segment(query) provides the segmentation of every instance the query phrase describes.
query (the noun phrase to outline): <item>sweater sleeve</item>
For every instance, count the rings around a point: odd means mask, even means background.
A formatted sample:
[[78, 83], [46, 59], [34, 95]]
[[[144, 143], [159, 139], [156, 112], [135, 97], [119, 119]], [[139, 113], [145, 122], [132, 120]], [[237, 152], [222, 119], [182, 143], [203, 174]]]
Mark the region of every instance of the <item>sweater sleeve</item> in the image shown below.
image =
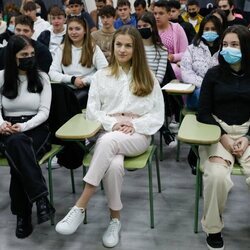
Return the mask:
[[200, 89], [202, 81], [203, 80], [201, 76], [197, 75], [195, 71], [193, 69], [193, 57], [194, 49], [193, 51], [194, 46], [193, 45], [189, 45], [182, 58], [181, 63], [181, 73], [183, 82], [193, 84]]
[[178, 23], [176, 24], [175, 24], [177, 28], [176, 28], [174, 36], [176, 36], [177, 40], [176, 42], [177, 46], [175, 53], [173, 54], [174, 56], [174, 62], [180, 62], [183, 55], [183, 54], [187, 48], [188, 44], [188, 40], [184, 30]]
[[38, 126], [47, 120], [49, 116], [51, 101], [51, 95], [52, 97], [51, 91], [51, 87], [49, 78], [47, 74], [43, 73], [41, 73], [43, 88], [42, 92], [40, 94], [40, 105], [37, 114], [31, 119], [26, 122], [22, 123], [20, 123], [21, 127], [21, 132], [25, 131], [30, 130]]
[[221, 133], [224, 134], [226, 133], [222, 128], [219, 123], [215, 120], [212, 114], [213, 114], [214, 86], [214, 80], [216, 76], [214, 75], [213, 68], [209, 70], [208, 71], [204, 78], [201, 86], [201, 90], [199, 100], [198, 111], [198, 115], [197, 117], [198, 121], [203, 123], [210, 124], [218, 125], [221, 129]]
[[49, 75], [51, 80], [55, 82], [61, 82], [70, 83], [71, 81], [72, 75], [65, 74], [63, 73], [62, 64], [62, 48], [60, 47], [59, 46], [56, 50], [55, 55], [53, 59], [53, 61], [49, 71]]
[[89, 85], [92, 82], [94, 73], [98, 70], [104, 68], [108, 66], [108, 64], [107, 60], [105, 56], [98, 45], [95, 46], [95, 51], [93, 57], [93, 66], [95, 67], [96, 71], [89, 75], [84, 77], [85, 82]]
[[142, 134], [148, 135], [152, 135], [154, 134], [160, 129], [164, 122], [164, 118], [165, 114], [164, 109], [164, 102], [161, 88], [160, 87], [159, 82], [154, 77], [155, 81], [153, 91], [151, 94], [153, 101], [154, 104], [152, 110], [144, 115], [138, 118], [133, 119], [132, 121], [135, 131], [136, 132]]
[[90, 87], [89, 93], [88, 96], [87, 111], [86, 116], [87, 114], [87, 119], [91, 120], [95, 120], [100, 121], [105, 131], [112, 131], [112, 129], [115, 123], [117, 123], [117, 122], [116, 118], [112, 117], [107, 115], [105, 111], [101, 111], [101, 102], [99, 94], [98, 83], [97, 81], [99, 80], [100, 82], [100, 78], [96, 78], [96, 73], [92, 78], [93, 81]]

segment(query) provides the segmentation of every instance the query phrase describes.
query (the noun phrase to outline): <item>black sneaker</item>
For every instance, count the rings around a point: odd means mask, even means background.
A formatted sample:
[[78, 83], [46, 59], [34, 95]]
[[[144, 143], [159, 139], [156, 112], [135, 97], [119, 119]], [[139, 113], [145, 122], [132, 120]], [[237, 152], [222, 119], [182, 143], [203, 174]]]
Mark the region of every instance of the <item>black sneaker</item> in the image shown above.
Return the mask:
[[162, 133], [165, 143], [171, 148], [173, 148], [177, 146], [177, 142], [175, 138], [175, 135], [168, 130], [169, 129], [165, 129], [161, 131], [163, 132]]
[[206, 241], [207, 242], [207, 246], [209, 250], [224, 250], [224, 243], [223, 239], [221, 235], [221, 233], [217, 233], [215, 234], [208, 234]]

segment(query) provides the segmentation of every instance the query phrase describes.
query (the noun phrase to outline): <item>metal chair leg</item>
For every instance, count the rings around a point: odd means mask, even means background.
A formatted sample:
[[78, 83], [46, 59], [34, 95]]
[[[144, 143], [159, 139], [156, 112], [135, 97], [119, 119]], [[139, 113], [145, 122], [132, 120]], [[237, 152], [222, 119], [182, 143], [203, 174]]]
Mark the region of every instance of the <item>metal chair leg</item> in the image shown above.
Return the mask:
[[158, 156], [158, 152], [157, 148], [156, 148], [154, 153], [155, 157], [156, 170], [157, 174], [158, 191], [160, 194], [161, 192], [161, 183], [160, 174], [159, 161]]
[[148, 170], [149, 186], [149, 194], [150, 210], [150, 222], [151, 228], [154, 228], [154, 211], [153, 198], [153, 194], [152, 177], [152, 166], [150, 162], [150, 160], [147, 164], [148, 166]]

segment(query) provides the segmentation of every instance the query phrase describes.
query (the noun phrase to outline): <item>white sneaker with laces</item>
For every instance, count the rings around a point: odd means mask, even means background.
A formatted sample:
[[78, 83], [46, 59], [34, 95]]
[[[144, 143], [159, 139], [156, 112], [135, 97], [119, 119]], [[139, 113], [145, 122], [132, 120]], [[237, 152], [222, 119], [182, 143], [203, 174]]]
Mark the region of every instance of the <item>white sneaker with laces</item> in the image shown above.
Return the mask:
[[75, 205], [61, 221], [57, 223], [55, 230], [59, 233], [65, 235], [69, 235], [74, 233], [77, 229], [82, 222], [83, 224], [83, 221], [85, 217], [85, 212], [83, 208], [79, 208], [76, 206]]
[[111, 248], [115, 246], [119, 243], [119, 233], [121, 228], [121, 224], [119, 220], [117, 218], [112, 218], [108, 227], [104, 233], [102, 238], [103, 244], [106, 247]]
[[180, 123], [175, 121], [175, 120], [172, 120], [168, 126], [170, 131], [173, 133], [177, 134], [179, 129], [180, 124], [178, 124]]

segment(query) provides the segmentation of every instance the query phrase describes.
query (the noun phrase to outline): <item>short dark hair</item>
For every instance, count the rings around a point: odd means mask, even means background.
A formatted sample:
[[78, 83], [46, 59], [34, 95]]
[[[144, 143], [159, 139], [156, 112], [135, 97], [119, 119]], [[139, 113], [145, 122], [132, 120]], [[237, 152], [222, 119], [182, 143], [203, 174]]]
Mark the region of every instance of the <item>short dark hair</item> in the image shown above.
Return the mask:
[[187, 6], [195, 5], [199, 7], [200, 6], [198, 1], [196, 0], [189, 0], [187, 4]]
[[54, 16], [66, 16], [66, 15], [63, 9], [62, 9], [57, 5], [53, 5], [49, 10], [49, 15]]
[[96, 3], [101, 3], [99, 2], [106, 4], [106, 0], [95, 0]]
[[31, 18], [31, 17], [24, 15], [19, 15], [21, 16], [17, 16], [15, 19], [15, 26], [18, 24], [25, 25], [29, 26], [31, 29], [32, 30], [33, 30], [34, 24], [34, 22]]
[[101, 16], [111, 17], [109, 16], [115, 17], [116, 15], [116, 11], [114, 7], [109, 5], [108, 5], [104, 6], [104, 7], [100, 9], [99, 14], [99, 16], [103, 17]]
[[144, 0], [135, 0], [134, 4], [134, 8], [138, 7], [140, 4], [145, 10], [146, 6], [146, 1]]
[[[234, 0], [227, 0], [230, 7], [232, 7], [234, 4]], [[217, 0], [217, 6], [218, 4], [218, 3], [222, 0]]]
[[36, 4], [33, 2], [26, 2], [28, 3], [24, 4], [23, 9], [25, 11], [31, 11], [36, 10]]
[[181, 7], [180, 2], [176, 0], [171, 0], [166, 3], [169, 5], [170, 9], [174, 8], [175, 9], [180, 9]]
[[171, 10], [169, 6], [167, 1], [165, 0], [161, 0], [159, 1], [154, 3], [154, 7], [158, 7], [165, 8], [166, 11], [169, 12]]
[[69, 5], [74, 4], [76, 4], [83, 5], [83, 4], [82, 0], [69, 0]]
[[127, 0], [118, 0], [117, 4], [117, 8], [120, 7], [124, 6], [128, 6], [130, 9], [131, 5], [130, 2]]
[[[203, 19], [200, 24], [200, 27], [198, 32], [195, 36], [193, 42], [194, 46], [198, 46], [200, 44], [201, 38], [203, 34], [205, 25], [209, 22], [212, 22], [214, 24], [215, 28], [216, 31], [219, 36], [220, 37], [221, 37], [223, 30], [222, 25], [220, 21], [216, 16], [210, 14], [203, 18]], [[219, 45], [219, 42], [218, 43]]]
[[224, 11], [218, 8], [215, 9], [210, 12], [211, 15], [217, 14], [221, 17], [222, 21], [222, 25], [223, 31], [227, 28], [227, 18]]
[[[250, 33], [247, 27], [246, 27], [242, 25], [235, 25], [228, 27], [223, 34], [221, 40], [221, 47], [220, 52], [222, 49], [223, 45], [223, 41], [226, 35], [230, 33], [233, 33], [237, 35], [239, 39], [240, 43], [240, 47], [242, 55], [241, 64], [241, 70], [247, 74], [250, 74], [250, 63], [249, 65], [250, 59]], [[230, 67], [228, 63], [224, 60], [223, 56], [219, 54], [219, 65], [223, 68], [228, 68]]]

